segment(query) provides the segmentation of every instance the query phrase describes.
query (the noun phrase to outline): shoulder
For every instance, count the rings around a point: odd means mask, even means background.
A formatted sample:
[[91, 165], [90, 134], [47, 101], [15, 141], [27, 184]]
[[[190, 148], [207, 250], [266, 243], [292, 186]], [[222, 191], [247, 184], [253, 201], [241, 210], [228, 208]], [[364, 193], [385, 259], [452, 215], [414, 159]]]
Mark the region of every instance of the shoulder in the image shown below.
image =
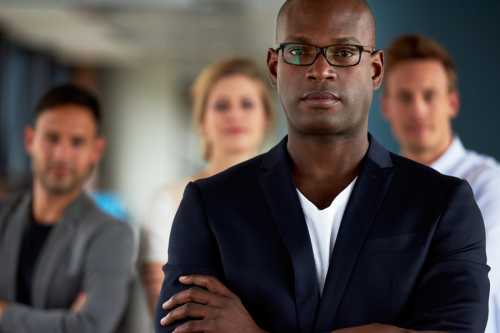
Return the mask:
[[189, 177], [178, 182], [164, 187], [157, 196], [161, 197], [163, 201], [171, 201], [177, 209], [179, 205], [181, 200], [185, 189], [189, 182], [194, 181], [194, 177]]
[[256, 189], [256, 186], [260, 188], [258, 176], [264, 171], [260, 167], [260, 166], [265, 154], [263, 154], [229, 168], [226, 170], [213, 176], [206, 178], [197, 180], [193, 183], [201, 196], [209, 198], [218, 201], [222, 200], [226, 197], [237, 197], [251, 193]]
[[453, 173], [455, 175], [466, 180], [472, 188], [475, 198], [482, 210], [483, 210], [487, 207], [496, 211], [496, 203], [500, 198], [500, 164], [493, 157], [476, 153], [476, 151], [466, 150], [464, 155], [456, 163]]
[[133, 237], [133, 233], [129, 224], [113, 217], [99, 208], [97, 206], [89, 197], [88, 200], [85, 204], [86, 214], [83, 215], [78, 227], [81, 232], [81, 236], [88, 235], [89, 240], [95, 237], [102, 237], [107, 239], [111, 243], [119, 242], [124, 239], [130, 241]]
[[6, 221], [6, 217], [10, 215], [16, 208], [23, 199], [25, 197], [26, 193], [13, 193], [15, 194], [11, 194], [1, 197], [0, 200], [0, 225], [1, 225]]
[[188, 184], [185, 190], [180, 208], [184, 206], [195, 207], [201, 204], [206, 209], [209, 207], [218, 207], [232, 205], [239, 203], [248, 202], [249, 198], [253, 199], [257, 198], [257, 194], [261, 191], [259, 180], [259, 176], [264, 170], [259, 167], [265, 154], [263, 154], [229, 168], [222, 172], [210, 177], [196, 180]]
[[473, 202], [474, 198], [469, 184], [465, 181], [453, 176], [444, 175], [429, 167], [398, 155], [391, 153], [391, 158], [393, 163], [393, 167], [385, 170], [393, 175], [387, 193], [392, 202], [397, 202], [398, 205], [411, 207], [416, 206], [421, 207], [422, 211], [439, 213], [443, 209], [448, 206], [450, 200], [456, 202], [453, 194], [458, 190], [468, 192], [467, 200]]
[[10, 194], [3, 196], [0, 197], [0, 215], [2, 211], [12, 209], [21, 199], [25, 194], [26, 193], [12, 193], [14, 194]]
[[186, 187], [192, 179], [188, 178], [176, 183], [170, 185], [164, 186], [160, 189], [155, 191], [151, 197], [148, 210], [146, 214], [145, 223], [150, 223], [154, 220], [155, 223], [164, 224], [166, 220], [172, 219], [182, 200], [184, 191]]
[[418, 188], [443, 188], [451, 189], [460, 179], [452, 176], [444, 175], [430, 167], [393, 153], [390, 153], [391, 159], [393, 163], [393, 170], [396, 180], [410, 184]]
[[468, 180], [472, 183], [478, 182], [499, 181], [500, 179], [500, 164], [493, 157], [485, 155], [479, 154], [474, 151], [467, 150], [466, 154], [461, 163], [467, 170], [465, 177]]
[[487, 169], [493, 168], [494, 169], [498, 169], [500, 168], [500, 164], [494, 157], [483, 154], [477, 153], [476, 151], [470, 150], [466, 150], [465, 159], [466, 162], [471, 164], [477, 167], [481, 167]]
[[205, 189], [217, 186], [218, 188], [222, 185], [227, 186], [236, 187], [246, 182], [255, 180], [260, 175], [261, 171], [260, 165], [266, 154], [263, 154], [231, 167], [226, 170], [215, 175], [207, 178], [196, 180], [194, 183], [200, 188]]

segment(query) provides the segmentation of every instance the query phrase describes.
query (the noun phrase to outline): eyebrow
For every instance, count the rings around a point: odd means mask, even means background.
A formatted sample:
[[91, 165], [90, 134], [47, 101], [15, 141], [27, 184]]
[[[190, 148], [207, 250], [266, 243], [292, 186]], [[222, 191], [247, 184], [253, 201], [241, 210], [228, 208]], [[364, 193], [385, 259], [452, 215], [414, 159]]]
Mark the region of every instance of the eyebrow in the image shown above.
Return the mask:
[[335, 38], [330, 41], [335, 44], [347, 44], [350, 42], [354, 42], [360, 44], [361, 44], [359, 40], [356, 38], [352, 36], [347, 37]]
[[308, 37], [293, 35], [289, 35], [289, 36], [285, 38], [285, 42], [298, 42], [310, 44], [311, 43], [311, 39], [307, 38]]
[[[330, 41], [334, 44], [331, 45], [342, 44], [348, 44], [353, 42], [359, 44], [360, 44], [360, 41], [356, 38], [352, 36], [347, 37], [335, 38]], [[285, 42], [296, 42], [310, 44], [312, 43], [311, 39], [307, 37], [303, 36], [293, 35], [289, 35], [289, 36], [285, 38]]]

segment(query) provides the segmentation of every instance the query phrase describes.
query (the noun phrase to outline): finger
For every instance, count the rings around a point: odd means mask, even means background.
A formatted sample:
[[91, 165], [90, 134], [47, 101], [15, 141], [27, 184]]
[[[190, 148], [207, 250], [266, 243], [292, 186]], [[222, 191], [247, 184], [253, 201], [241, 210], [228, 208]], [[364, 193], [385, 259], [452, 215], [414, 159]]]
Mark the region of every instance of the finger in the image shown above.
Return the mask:
[[214, 330], [210, 328], [214, 325], [212, 325], [212, 320], [208, 319], [206, 320], [193, 320], [186, 323], [182, 325], [177, 327], [174, 331], [176, 333], [199, 332], [205, 332], [214, 331]]
[[178, 306], [189, 302], [193, 302], [201, 304], [208, 305], [217, 306], [221, 304], [219, 299], [221, 296], [196, 286], [178, 293], [173, 296], [162, 305], [162, 309], [168, 310], [172, 309]]
[[78, 312], [83, 308], [87, 301], [87, 293], [85, 292], [80, 292], [76, 299], [73, 303], [70, 308], [70, 312], [71, 311], [75, 313]]
[[206, 288], [210, 291], [217, 294], [229, 297], [234, 295], [227, 287], [214, 276], [206, 275], [193, 274], [188, 276], [183, 276], [179, 278], [179, 281], [184, 284], [201, 286]]
[[161, 325], [166, 326], [170, 325], [176, 321], [186, 318], [190, 317], [191, 318], [206, 318], [213, 312], [213, 308], [208, 307], [200, 304], [189, 302], [173, 310], [166, 316], [160, 320]]

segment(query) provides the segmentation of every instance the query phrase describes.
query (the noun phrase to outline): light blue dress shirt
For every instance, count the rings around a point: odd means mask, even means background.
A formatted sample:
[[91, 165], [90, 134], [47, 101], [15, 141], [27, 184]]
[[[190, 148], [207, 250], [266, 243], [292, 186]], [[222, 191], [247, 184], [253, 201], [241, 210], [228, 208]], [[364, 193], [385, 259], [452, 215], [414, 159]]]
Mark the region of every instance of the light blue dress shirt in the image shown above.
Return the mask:
[[486, 242], [487, 262], [491, 269], [489, 274], [490, 284], [489, 318], [485, 333], [500, 333], [500, 165], [494, 158], [465, 149], [460, 139], [456, 135], [451, 145], [443, 155], [430, 166], [442, 174], [454, 176], [468, 181], [472, 188], [474, 196], [483, 216], [486, 232]]

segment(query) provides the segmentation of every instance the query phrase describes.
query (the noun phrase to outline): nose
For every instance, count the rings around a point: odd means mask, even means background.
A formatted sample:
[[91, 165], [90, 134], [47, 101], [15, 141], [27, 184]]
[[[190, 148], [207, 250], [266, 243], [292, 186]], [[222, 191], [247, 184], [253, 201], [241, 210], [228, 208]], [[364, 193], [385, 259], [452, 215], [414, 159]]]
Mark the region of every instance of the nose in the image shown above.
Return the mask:
[[244, 111], [242, 107], [238, 104], [241, 104], [236, 99], [231, 102], [229, 109], [224, 113], [224, 115], [225, 121], [229, 123], [237, 122], [241, 117]]
[[337, 76], [336, 71], [335, 73], [334, 67], [329, 64], [324, 55], [323, 52], [321, 52], [315, 62], [312, 64], [307, 72], [306, 76], [308, 80], [317, 81], [322, 82], [326, 80], [335, 80]]
[[55, 161], [65, 162], [66, 161], [70, 159], [71, 153], [71, 144], [65, 140], [60, 140], [54, 148], [53, 153], [53, 157]]
[[411, 106], [411, 111], [413, 115], [416, 119], [422, 119], [426, 117], [428, 113], [428, 109], [427, 104], [424, 100], [423, 98], [419, 98], [417, 97], [416, 99], [415, 97]]

